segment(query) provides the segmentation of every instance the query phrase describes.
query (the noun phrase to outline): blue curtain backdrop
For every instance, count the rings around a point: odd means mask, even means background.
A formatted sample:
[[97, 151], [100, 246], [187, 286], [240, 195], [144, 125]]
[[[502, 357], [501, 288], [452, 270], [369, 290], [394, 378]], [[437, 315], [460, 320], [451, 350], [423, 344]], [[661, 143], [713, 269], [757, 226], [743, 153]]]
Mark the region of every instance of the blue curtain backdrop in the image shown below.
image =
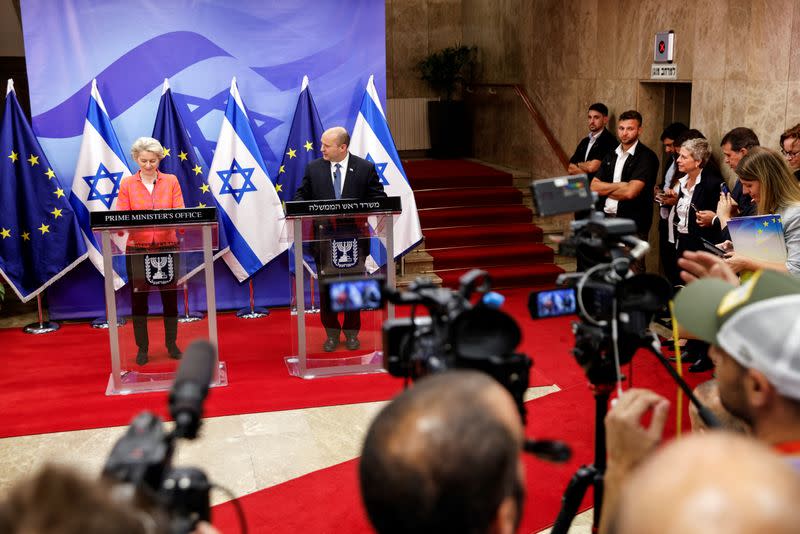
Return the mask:
[[[308, 75], [323, 125], [342, 125], [352, 130], [366, 82], [372, 73], [380, 96], [385, 100], [385, 23], [384, 2], [367, 0], [321, 0], [286, 2], [282, 0], [241, 0], [235, 3], [224, 0], [145, 0], [133, 3], [116, 0], [25, 0], [21, 5], [34, 130], [65, 190], [71, 189], [92, 80], [96, 78], [118, 137], [126, 150], [137, 137], [151, 134], [164, 78], [169, 78], [175, 100], [204, 170], [211, 164], [232, 77], [236, 76], [242, 97], [247, 104], [252, 127], [273, 182], [276, 178], [304, 74]], [[51, 315], [55, 318], [89, 317], [103, 313], [102, 278], [86, 261], [48, 290]], [[283, 254], [254, 277], [257, 305], [286, 305], [288, 301], [288, 261]], [[249, 294], [247, 285], [240, 286], [223, 262], [215, 263], [218, 308], [231, 309], [246, 305]], [[191, 297], [199, 309], [204, 305], [200, 293]]]

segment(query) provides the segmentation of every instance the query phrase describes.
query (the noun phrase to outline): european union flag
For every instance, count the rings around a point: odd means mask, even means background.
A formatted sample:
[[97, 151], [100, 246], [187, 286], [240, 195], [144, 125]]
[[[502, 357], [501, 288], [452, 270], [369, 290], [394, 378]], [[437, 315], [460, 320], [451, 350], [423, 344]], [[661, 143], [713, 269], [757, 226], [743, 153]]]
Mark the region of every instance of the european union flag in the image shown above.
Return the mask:
[[[321, 136], [324, 131], [314, 102], [310, 92], [308, 76], [304, 76], [288, 139], [281, 164], [277, 174], [276, 189], [280, 199], [284, 202], [293, 200], [297, 188], [302, 181], [307, 164], [315, 159], [322, 157], [321, 148]], [[309, 249], [305, 246], [303, 253], [306, 268], [313, 274], [317, 271], [314, 259]], [[293, 250], [290, 250], [289, 267], [290, 272], [294, 274]]]
[[[159, 164], [159, 171], [175, 175], [179, 182], [185, 205], [189, 207], [211, 207], [217, 205], [194, 149], [178, 109], [174, 102], [171, 89], [165, 78], [152, 136], [160, 141], [165, 151], [165, 156]], [[196, 255], [185, 258], [187, 274], [183, 275], [182, 281], [196, 274], [202, 267], [202, 255]], [[218, 258], [228, 250], [228, 246], [224, 231], [219, 231], [218, 236], [219, 251], [215, 253], [214, 258]]]
[[306, 167], [310, 161], [322, 157], [320, 141], [323, 131], [322, 125], [308, 85], [308, 77], [304, 76], [286, 147], [276, 179], [276, 189], [280, 198], [283, 202], [293, 200], [297, 188], [302, 181]]
[[188, 135], [181, 117], [172, 97], [172, 93], [167, 80], [165, 80], [156, 118], [152, 136], [161, 142], [166, 154], [159, 166], [160, 171], [177, 176], [186, 207], [207, 207], [214, 206], [214, 199]]
[[0, 240], [0, 272], [24, 303], [33, 298], [87, 257], [87, 249], [75, 216], [62, 187], [39, 144], [19, 104], [13, 89], [13, 82], [9, 80], [0, 135]]

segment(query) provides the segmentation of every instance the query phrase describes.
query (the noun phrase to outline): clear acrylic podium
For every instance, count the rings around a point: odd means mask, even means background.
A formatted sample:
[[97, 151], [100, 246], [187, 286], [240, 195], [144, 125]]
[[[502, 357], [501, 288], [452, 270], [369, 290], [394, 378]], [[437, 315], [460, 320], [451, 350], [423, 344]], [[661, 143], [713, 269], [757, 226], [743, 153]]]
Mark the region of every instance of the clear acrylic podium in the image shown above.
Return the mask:
[[[290, 314], [291, 352], [285, 359], [289, 375], [305, 378], [384, 372], [382, 348], [382, 324], [388, 318], [394, 318], [394, 308], [391, 303], [384, 309], [336, 314], [325, 313], [326, 299], [318, 286], [344, 277], [383, 278], [387, 287], [395, 288], [395, 265], [393, 255], [393, 217], [400, 212], [400, 197], [391, 197], [366, 201], [348, 200], [298, 201], [286, 203], [287, 237], [289, 244], [289, 271], [294, 275], [291, 290], [292, 314]], [[308, 311], [314, 294], [319, 295], [319, 310]], [[348, 343], [348, 335], [356, 332], [359, 346], [355, 347]], [[324, 347], [329, 336], [339, 338], [336, 347]]]
[[[95, 212], [90, 215], [94, 237], [102, 252], [104, 268], [106, 312], [110, 342], [111, 370], [106, 395], [112, 395], [163, 390], [171, 388], [180, 360], [179, 350], [184, 350], [195, 338], [208, 339], [214, 347], [218, 347], [213, 266], [213, 250], [218, 249], [216, 208], [181, 209]], [[204, 319], [190, 323], [178, 323], [179, 304], [188, 305], [183, 298], [186, 290], [201, 301], [205, 297], [206, 315]], [[227, 369], [217, 354], [211, 386], [227, 385]], [[130, 315], [131, 319], [122, 326], [118, 325], [118, 316]], [[128, 282], [120, 288], [115, 272], [127, 278]]]

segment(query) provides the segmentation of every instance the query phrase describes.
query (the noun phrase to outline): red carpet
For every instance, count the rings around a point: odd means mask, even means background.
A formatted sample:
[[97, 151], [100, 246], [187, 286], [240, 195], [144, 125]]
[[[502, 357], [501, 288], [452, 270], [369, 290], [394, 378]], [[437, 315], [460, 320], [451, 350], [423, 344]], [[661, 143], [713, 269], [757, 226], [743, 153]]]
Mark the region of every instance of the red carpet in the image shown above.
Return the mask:
[[[594, 398], [583, 380], [578, 380], [582, 373], [569, 354], [561, 354], [561, 347], [539, 356], [537, 365], [563, 369], [565, 381], [574, 383], [561, 391], [527, 403], [530, 415], [526, 434], [532, 437], [562, 439], [569, 443], [573, 451], [573, 457], [568, 464], [549, 464], [529, 456], [525, 457], [527, 497], [520, 532], [525, 533], [537, 532], [551, 525], [560, 509], [561, 494], [578, 466], [593, 462], [594, 422]], [[356, 460], [351, 460], [249, 495], [241, 499], [252, 532], [289, 533], [301, 530], [322, 533], [345, 532], [352, 533], [371, 532], [359, 496]], [[640, 351], [633, 360], [636, 387], [648, 387], [674, 400], [675, 388], [660, 364], [646, 352]], [[227, 503], [213, 508], [213, 521], [223, 532], [238, 532], [232, 504]], [[694, 385], [709, 378], [710, 373], [689, 376], [690, 385]], [[562, 341], [561, 334], [555, 334], [555, 328], [547, 328], [547, 341]], [[590, 508], [592, 495], [589, 490], [580, 509]], [[674, 435], [674, 416], [667, 423], [666, 435]], [[547, 320], [551, 327], [558, 323], [563, 328], [568, 324], [562, 319]]]
[[[67, 324], [55, 333], [38, 336], [24, 334], [18, 329], [0, 329], [0, 342], [4, 371], [0, 377], [0, 437], [125, 425], [141, 410], [150, 410], [162, 416], [167, 416], [166, 392], [107, 397], [105, 393], [110, 369], [108, 331], [91, 329], [87, 324]], [[204, 409], [207, 417], [355, 403], [389, 399], [401, 389], [402, 381], [387, 375], [367, 375], [304, 380], [288, 375], [282, 358], [290, 352], [289, 319], [288, 310], [275, 310], [270, 317], [252, 321], [241, 320], [230, 314], [219, 314], [219, 339], [221, 360], [227, 363], [229, 386], [212, 389]], [[526, 291], [510, 292], [507, 310], [519, 318], [525, 316]], [[538, 371], [531, 376], [533, 384], [546, 385], [554, 382]], [[192, 337], [182, 330], [180, 341], [185, 346]], [[158, 340], [155, 324], [150, 337]], [[160, 366], [156, 360], [150, 368]], [[398, 316], [406, 312], [398, 309]]]
[[542, 230], [532, 224], [532, 211], [524, 205], [522, 191], [514, 186], [512, 175], [478, 163], [459, 160], [412, 160], [403, 163], [415, 194], [425, 241], [425, 250], [433, 257], [433, 270], [442, 279], [445, 286], [456, 287], [458, 277], [471, 268], [481, 268], [489, 271], [498, 287], [529, 287], [552, 284], [562, 270], [554, 265], [552, 250], [542, 243]]

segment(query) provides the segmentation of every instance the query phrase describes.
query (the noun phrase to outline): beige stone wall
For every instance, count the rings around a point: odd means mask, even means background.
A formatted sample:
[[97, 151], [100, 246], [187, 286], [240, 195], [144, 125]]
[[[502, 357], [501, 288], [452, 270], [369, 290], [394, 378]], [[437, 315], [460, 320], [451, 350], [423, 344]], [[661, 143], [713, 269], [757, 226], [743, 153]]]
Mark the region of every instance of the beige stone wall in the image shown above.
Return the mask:
[[[789, 0], [696, 0], [690, 3], [655, 0], [387, 0], [387, 57], [389, 97], [429, 96], [429, 92], [413, 71], [413, 64], [430, 51], [460, 42], [479, 46], [482, 81], [522, 83], [568, 154], [585, 132], [584, 115], [587, 106], [596, 99], [608, 103], [613, 118], [624, 109], [635, 108], [643, 112], [645, 123], [644, 142], [656, 149], [662, 125], [663, 84], [646, 83], [652, 58], [652, 40], [656, 31], [672, 29], [676, 32], [676, 59], [680, 79], [692, 82], [692, 126], [703, 130], [715, 145], [727, 129], [742, 125], [753, 127], [765, 145], [776, 147], [780, 131], [800, 121], [800, 106], [791, 105], [800, 98], [800, 2]], [[562, 169], [518, 100], [502, 89], [496, 96], [480, 92], [469, 97], [477, 105], [475, 154], [487, 160], [529, 168], [536, 176], [552, 175]]]
[[462, 43], [462, 0], [385, 0], [386, 26], [387, 98], [399, 98], [435, 96], [419, 78], [414, 66], [429, 53], [446, 47]]

